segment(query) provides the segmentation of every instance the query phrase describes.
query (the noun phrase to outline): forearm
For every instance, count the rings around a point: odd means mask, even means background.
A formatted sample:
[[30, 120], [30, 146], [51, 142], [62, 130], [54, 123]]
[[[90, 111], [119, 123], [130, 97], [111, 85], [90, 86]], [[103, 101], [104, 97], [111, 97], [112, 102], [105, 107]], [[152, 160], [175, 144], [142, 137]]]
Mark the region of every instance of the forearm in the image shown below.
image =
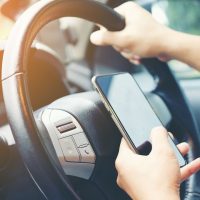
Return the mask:
[[193, 67], [200, 71], [200, 36], [197, 36], [183, 33], [179, 32], [169, 29], [167, 29], [166, 33], [163, 38], [163, 44], [162, 48], [164, 53], [170, 57], [170, 58], [179, 60], [186, 63], [192, 67]]

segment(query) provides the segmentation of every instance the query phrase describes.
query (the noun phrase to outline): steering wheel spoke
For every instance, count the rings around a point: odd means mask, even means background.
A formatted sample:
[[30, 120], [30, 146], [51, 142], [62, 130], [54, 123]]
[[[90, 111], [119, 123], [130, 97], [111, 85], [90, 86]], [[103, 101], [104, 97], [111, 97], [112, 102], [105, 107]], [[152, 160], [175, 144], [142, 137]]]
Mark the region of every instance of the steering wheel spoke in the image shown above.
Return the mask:
[[55, 150], [60, 163], [66, 175], [74, 176], [86, 179], [90, 178], [94, 169], [94, 166], [96, 157], [93, 149], [87, 137], [78, 121], [69, 113], [65, 111], [58, 109], [59, 110], [53, 109], [46, 109], [42, 114], [42, 120], [44, 124], [47, 129]]

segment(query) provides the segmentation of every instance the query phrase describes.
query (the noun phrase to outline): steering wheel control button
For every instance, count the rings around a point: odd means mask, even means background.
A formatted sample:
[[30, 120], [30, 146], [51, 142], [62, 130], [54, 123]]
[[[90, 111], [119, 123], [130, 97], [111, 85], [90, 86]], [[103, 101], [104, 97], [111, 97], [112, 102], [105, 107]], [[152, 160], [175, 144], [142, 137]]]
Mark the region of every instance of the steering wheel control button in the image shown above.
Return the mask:
[[89, 145], [89, 142], [84, 133], [79, 133], [74, 135], [73, 136], [74, 140], [78, 148], [87, 147], [85, 146]]
[[91, 145], [88, 144], [88, 145], [82, 148], [78, 148], [80, 152], [81, 156], [81, 162], [91, 163], [95, 163], [95, 157], [94, 152], [91, 146]]
[[67, 123], [69, 124], [65, 124], [57, 127], [58, 130], [61, 134], [72, 130], [76, 128], [76, 127], [74, 123]]
[[79, 152], [76, 147], [71, 136], [69, 137], [63, 138], [59, 140], [60, 145], [64, 155], [65, 161], [70, 162], [80, 162], [80, 156]]
[[[88, 179], [90, 178], [93, 172], [95, 165], [96, 156], [81, 126], [74, 116], [67, 112], [63, 110], [51, 109], [47, 108], [42, 114], [42, 120], [44, 124], [48, 131], [51, 140], [53, 145], [60, 164], [66, 175], [68, 175]], [[66, 128], [61, 126], [64, 126], [70, 124], [75, 124], [76, 128], [67, 132], [59, 133], [65, 130], [57, 130], [60, 128], [64, 129]]]
[[81, 162], [90, 163], [95, 163], [95, 155], [93, 150], [85, 134], [83, 133], [78, 133], [78, 134], [71, 136], [73, 137], [76, 144], [81, 155]]
[[55, 110], [51, 110], [51, 112], [49, 120], [52, 125], [55, 132], [58, 138], [59, 139], [71, 136], [78, 133], [83, 132], [83, 130], [81, 126], [78, 121], [74, 118], [74, 116], [65, 111], [61, 110], [57, 110], [53, 109]]

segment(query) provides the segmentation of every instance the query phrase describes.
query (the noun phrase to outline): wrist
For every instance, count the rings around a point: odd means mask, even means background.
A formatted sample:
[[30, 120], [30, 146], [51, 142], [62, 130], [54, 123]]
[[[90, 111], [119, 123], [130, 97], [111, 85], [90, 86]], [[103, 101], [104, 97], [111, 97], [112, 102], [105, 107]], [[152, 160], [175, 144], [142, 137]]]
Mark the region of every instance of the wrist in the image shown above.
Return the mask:
[[178, 35], [177, 35], [176, 31], [173, 30], [167, 27], [163, 27], [163, 25], [158, 32], [156, 36], [157, 38], [158, 43], [157, 46], [158, 51], [157, 53], [157, 57], [165, 57], [172, 58], [174, 57], [173, 52], [175, 52], [177, 48], [177, 43], [176, 43]]

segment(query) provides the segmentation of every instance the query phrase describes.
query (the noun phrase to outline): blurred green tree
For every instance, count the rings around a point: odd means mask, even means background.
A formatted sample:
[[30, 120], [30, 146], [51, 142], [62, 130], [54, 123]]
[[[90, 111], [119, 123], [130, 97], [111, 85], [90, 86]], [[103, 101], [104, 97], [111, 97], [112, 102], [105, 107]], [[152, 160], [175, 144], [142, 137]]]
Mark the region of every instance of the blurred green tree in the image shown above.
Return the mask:
[[168, 18], [169, 22], [169, 26], [174, 29], [180, 31], [189, 33], [194, 34], [200, 35], [200, 0], [168, 0], [167, 6], [165, 6], [165, 11], [166, 15]]

